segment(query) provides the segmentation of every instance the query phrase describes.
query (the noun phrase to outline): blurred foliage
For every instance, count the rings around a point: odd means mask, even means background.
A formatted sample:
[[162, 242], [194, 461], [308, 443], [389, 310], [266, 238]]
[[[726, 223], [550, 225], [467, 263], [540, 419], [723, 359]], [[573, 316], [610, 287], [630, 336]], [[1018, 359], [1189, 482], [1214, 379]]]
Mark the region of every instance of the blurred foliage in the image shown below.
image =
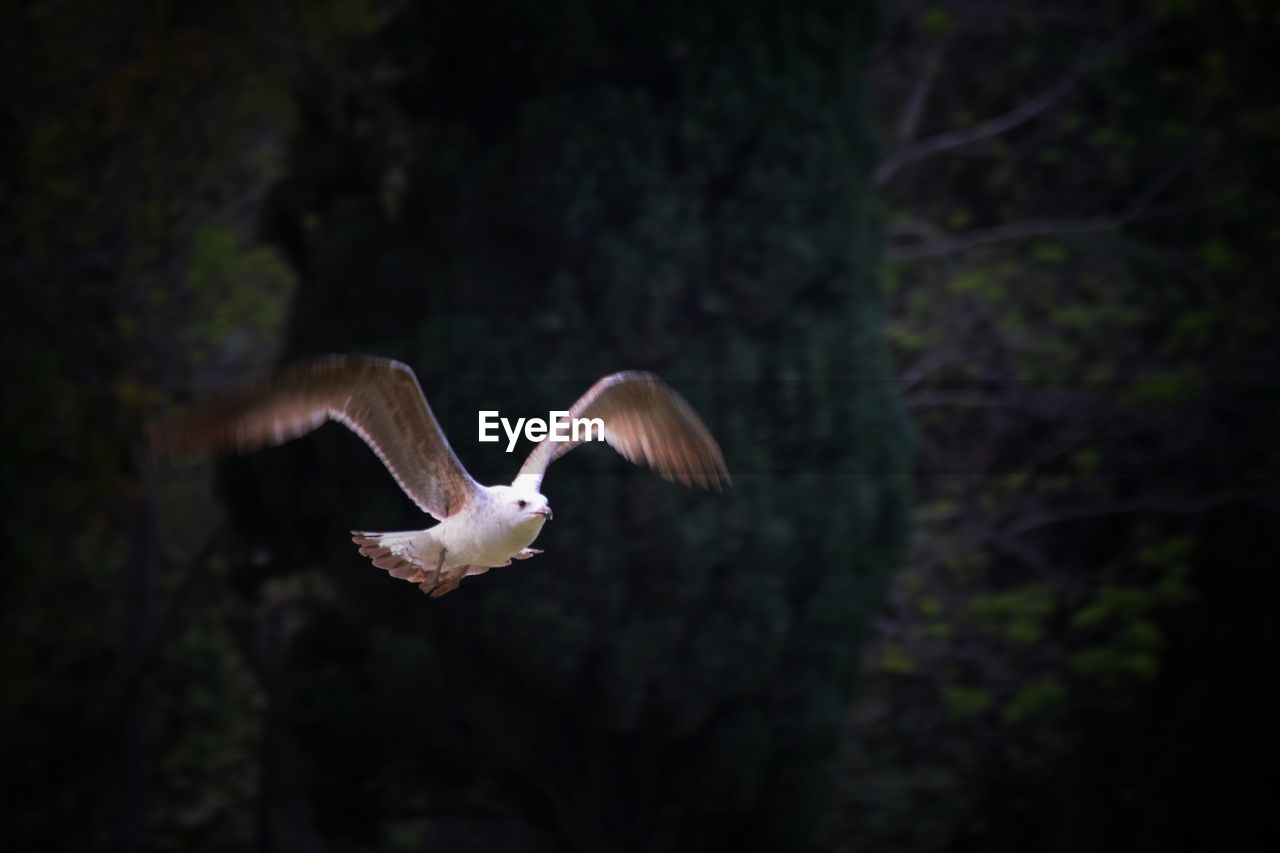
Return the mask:
[[[216, 517], [206, 476], [162, 486], [148, 476], [141, 426], [175, 397], [265, 365], [280, 336], [294, 276], [276, 252], [252, 243], [261, 196], [281, 167], [282, 141], [292, 125], [292, 85], [303, 65], [330, 56], [344, 39], [377, 23], [370, 7], [345, 2], [340, 18], [304, 4], [71, 2], [8, 3], [0, 33], [0, 203], [7, 215], [0, 237], [0, 275], [6, 300], [0, 342], [9, 402], [0, 411], [7, 447], [0, 465], [1, 538], [6, 567], [0, 586], [0, 676], [3, 680], [0, 792], [7, 806], [6, 845], [24, 849], [82, 849], [96, 842], [127, 850], [146, 832], [173, 848], [204, 849], [192, 840], [207, 833], [227, 850], [248, 844], [254, 719], [240, 710], [251, 690], [230, 674], [234, 655], [216, 637], [189, 623], [159, 651], [149, 644], [161, 616], [158, 603], [182, 585], [184, 565], [208, 538]], [[208, 773], [229, 761], [238, 773]], [[158, 517], [174, 521], [162, 537]]]
[[892, 2], [874, 77], [886, 154], [880, 177], [889, 235], [890, 338], [904, 395], [918, 428], [917, 527], [907, 566], [895, 582], [848, 730], [841, 790], [827, 829], [830, 843], [860, 850], [1203, 849], [1221, 845], [1221, 813], [1235, 813], [1234, 792], [1244, 788], [1219, 756], [1251, 745], [1248, 686], [1226, 673], [1258, 666], [1277, 638], [1261, 589], [1265, 558], [1276, 550], [1277, 457], [1261, 452], [1280, 417], [1276, 338], [1277, 188], [1276, 65], [1267, 58], [1280, 29], [1273, 6], [1255, 3], [1000, 3]]

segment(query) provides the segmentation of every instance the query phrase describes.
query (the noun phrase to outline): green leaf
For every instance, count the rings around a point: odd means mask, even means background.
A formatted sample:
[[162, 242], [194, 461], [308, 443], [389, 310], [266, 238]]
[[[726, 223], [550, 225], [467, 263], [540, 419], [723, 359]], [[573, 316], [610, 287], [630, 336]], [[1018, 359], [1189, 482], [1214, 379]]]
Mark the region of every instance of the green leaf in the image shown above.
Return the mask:
[[898, 675], [911, 675], [918, 672], [918, 665], [900, 644], [890, 643], [885, 646], [881, 656], [881, 669], [888, 673]]
[[1005, 706], [1003, 715], [1006, 722], [1015, 723], [1033, 716], [1044, 714], [1061, 706], [1067, 695], [1067, 690], [1060, 680], [1051, 677], [1022, 686], [1014, 695]]
[[949, 716], [954, 719], [966, 719], [976, 716], [989, 708], [993, 701], [991, 695], [986, 691], [978, 688], [960, 685], [956, 685], [945, 689], [943, 696], [943, 702]]

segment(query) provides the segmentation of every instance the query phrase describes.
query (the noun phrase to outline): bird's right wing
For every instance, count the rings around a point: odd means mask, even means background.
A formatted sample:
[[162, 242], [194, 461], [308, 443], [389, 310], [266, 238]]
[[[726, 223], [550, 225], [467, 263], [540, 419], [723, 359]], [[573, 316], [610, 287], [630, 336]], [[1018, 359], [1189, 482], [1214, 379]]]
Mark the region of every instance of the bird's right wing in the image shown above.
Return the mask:
[[160, 451], [175, 455], [193, 455], [228, 449], [245, 452], [264, 446], [279, 444], [312, 431], [331, 418], [342, 423], [362, 438], [381, 460], [404, 491], [423, 510], [441, 521], [469, 504], [478, 487], [453, 452], [427, 402], [412, 370], [400, 361], [364, 356], [326, 356], [290, 367], [272, 381], [152, 426], [152, 443]]
[[[602, 422], [604, 440], [632, 463], [648, 465], [664, 478], [705, 489], [721, 490], [731, 482], [721, 450], [713, 436], [689, 403], [656, 375], [640, 371], [624, 371], [601, 378], [575, 402], [568, 414], [569, 420], [599, 418]], [[538, 489], [550, 463], [578, 445], [581, 441], [553, 442], [548, 436], [533, 448], [515, 479]]]

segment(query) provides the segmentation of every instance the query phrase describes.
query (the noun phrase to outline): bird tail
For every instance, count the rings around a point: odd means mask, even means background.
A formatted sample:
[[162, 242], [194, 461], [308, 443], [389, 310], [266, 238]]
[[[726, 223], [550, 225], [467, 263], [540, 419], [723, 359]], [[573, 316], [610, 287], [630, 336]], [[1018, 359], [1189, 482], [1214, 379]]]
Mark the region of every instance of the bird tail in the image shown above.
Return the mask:
[[383, 533], [352, 531], [352, 539], [359, 547], [360, 553], [370, 559], [375, 566], [388, 572], [392, 577], [418, 584], [421, 591], [437, 597], [456, 589], [463, 578], [473, 574], [482, 574], [488, 571], [487, 567], [451, 564], [441, 565], [440, 557], [442, 546], [428, 530]]
[[375, 566], [387, 571], [393, 577], [413, 582], [424, 580], [425, 558], [438, 557], [438, 552], [423, 553], [421, 547], [432, 542], [424, 536], [425, 531], [381, 532], [370, 532], [352, 531], [352, 541], [356, 543], [361, 554], [369, 558]]

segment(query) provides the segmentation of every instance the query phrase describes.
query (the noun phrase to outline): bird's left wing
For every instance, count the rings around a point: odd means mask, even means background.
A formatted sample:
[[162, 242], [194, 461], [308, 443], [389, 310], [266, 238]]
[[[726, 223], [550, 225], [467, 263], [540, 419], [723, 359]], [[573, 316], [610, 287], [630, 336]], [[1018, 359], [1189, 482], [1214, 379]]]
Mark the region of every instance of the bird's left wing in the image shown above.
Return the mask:
[[153, 425], [152, 442], [159, 451], [179, 455], [193, 455], [228, 449], [244, 452], [268, 445], [279, 444], [312, 431], [329, 419], [339, 421], [358, 435], [375, 452], [404, 491], [426, 512], [440, 520], [459, 511], [470, 502], [478, 487], [453, 452], [427, 402], [412, 370], [405, 364], [388, 359], [360, 356], [327, 356], [293, 366], [268, 383], [241, 392], [224, 400]]
[[[625, 371], [606, 376], [594, 384], [571, 408], [568, 418], [599, 418], [603, 423], [603, 438], [618, 452], [634, 464], [646, 464], [666, 479], [701, 488], [721, 490], [731, 481], [721, 451], [710, 432], [689, 403], [655, 374], [638, 371]], [[586, 433], [579, 433], [579, 441], [552, 442], [549, 436], [536, 445], [520, 469], [517, 480], [538, 488], [549, 464], [580, 443]]]

